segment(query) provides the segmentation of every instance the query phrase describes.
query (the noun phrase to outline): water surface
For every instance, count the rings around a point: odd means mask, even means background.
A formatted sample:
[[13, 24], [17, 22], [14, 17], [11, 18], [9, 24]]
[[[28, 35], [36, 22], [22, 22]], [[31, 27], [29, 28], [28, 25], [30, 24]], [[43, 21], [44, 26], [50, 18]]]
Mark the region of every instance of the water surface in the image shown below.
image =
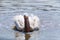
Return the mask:
[[[60, 0], [0, 0], [0, 40], [25, 40], [25, 38], [26, 34], [20, 32], [16, 33], [18, 32], [13, 30], [12, 29], [14, 25], [13, 16], [25, 13], [33, 14], [37, 15], [40, 19], [40, 24], [41, 22], [40, 26], [40, 30], [39, 31], [35, 31], [31, 33], [27, 34], [28, 36], [29, 34], [29, 38], [27, 39], [32, 40], [60, 40], [60, 7], [59, 3], [60, 5]], [[19, 35], [19, 37], [16, 37], [16, 35]]]

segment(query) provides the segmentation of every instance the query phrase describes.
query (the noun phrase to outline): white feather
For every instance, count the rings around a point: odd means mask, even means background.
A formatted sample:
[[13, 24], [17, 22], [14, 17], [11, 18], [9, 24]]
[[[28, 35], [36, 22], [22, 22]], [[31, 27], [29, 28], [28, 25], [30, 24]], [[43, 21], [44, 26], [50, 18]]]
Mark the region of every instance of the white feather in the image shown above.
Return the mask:
[[34, 29], [39, 27], [39, 19], [36, 15], [35, 17], [33, 14], [29, 17], [30, 26], [33, 30]]
[[23, 29], [24, 27], [24, 17], [22, 15], [18, 15], [14, 17], [14, 21], [16, 22], [18, 26], [17, 25], [18, 30], [19, 28]]
[[[39, 17], [32, 14], [30, 15], [32, 16], [28, 16], [29, 18], [30, 27], [32, 28], [32, 29], [40, 27], [39, 26]], [[17, 23], [18, 27], [16, 28], [20, 29], [19, 28], [23, 29], [24, 27], [24, 16], [20, 15], [16, 15], [18, 16], [14, 16], [14, 21]], [[29, 14], [25, 14], [23, 15], [27, 15]]]

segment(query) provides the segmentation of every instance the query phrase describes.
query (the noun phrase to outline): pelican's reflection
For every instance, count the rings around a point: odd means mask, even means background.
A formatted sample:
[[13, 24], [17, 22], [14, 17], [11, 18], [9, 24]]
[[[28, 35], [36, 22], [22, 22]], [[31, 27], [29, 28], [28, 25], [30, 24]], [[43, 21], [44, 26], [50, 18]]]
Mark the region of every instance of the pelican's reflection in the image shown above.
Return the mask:
[[[16, 26], [14, 26], [13, 29], [14, 30], [19, 32], [15, 32], [15, 34], [16, 40], [21, 40], [21, 36], [22, 38], [23, 36], [22, 37], [20, 33], [16, 28]], [[30, 34], [26, 33], [25, 34], [25, 40], [30, 40], [28, 39], [32, 36]]]
[[31, 35], [26, 33], [25, 36], [25, 40], [30, 40], [28, 39], [32, 36]]

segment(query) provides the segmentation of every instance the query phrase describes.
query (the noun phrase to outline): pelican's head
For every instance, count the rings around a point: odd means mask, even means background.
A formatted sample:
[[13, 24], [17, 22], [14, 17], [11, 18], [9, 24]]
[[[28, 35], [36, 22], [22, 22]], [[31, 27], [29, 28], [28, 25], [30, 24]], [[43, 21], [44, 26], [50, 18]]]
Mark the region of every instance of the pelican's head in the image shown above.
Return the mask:
[[29, 16], [28, 13], [24, 13], [25, 16]]

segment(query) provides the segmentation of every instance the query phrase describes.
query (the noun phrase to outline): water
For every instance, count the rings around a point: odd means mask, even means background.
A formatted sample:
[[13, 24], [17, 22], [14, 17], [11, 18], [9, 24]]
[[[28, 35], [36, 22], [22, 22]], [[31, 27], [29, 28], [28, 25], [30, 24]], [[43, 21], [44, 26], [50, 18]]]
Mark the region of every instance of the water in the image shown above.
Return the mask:
[[[31, 33], [27, 34], [29, 38], [26, 39], [32, 40], [60, 40], [60, 7], [59, 3], [60, 5], [60, 0], [0, 0], [0, 40], [27, 40], [24, 38], [26, 38], [26, 34], [12, 30], [12, 29], [14, 25], [13, 16], [25, 13], [34, 14], [38, 16], [39, 16], [40, 20], [40, 24], [41, 22], [40, 26], [40, 30], [39, 31], [35, 31]], [[16, 35], [19, 35], [17, 38]]]

